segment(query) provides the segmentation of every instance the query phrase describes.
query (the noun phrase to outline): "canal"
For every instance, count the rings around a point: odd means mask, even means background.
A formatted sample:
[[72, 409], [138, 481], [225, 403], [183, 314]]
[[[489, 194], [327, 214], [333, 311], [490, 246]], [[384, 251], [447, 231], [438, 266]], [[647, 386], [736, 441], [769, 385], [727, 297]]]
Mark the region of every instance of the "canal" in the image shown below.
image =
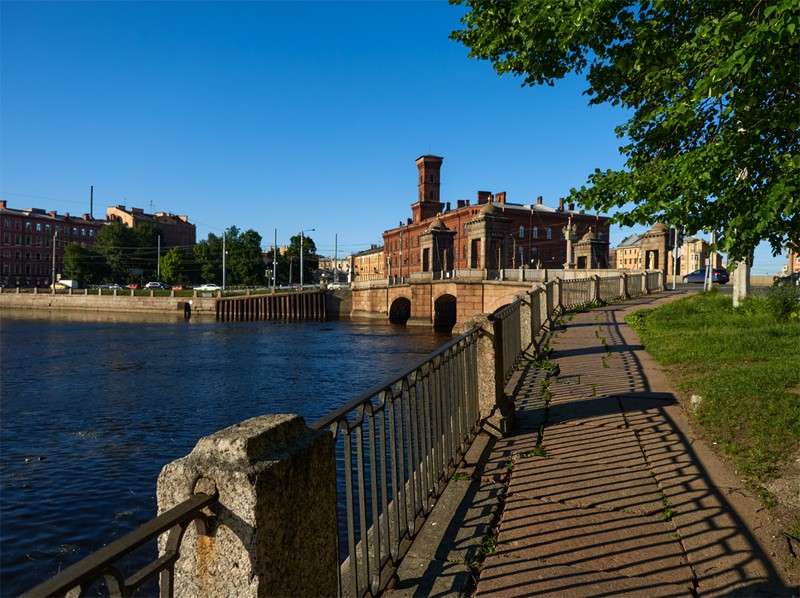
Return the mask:
[[155, 516], [155, 482], [163, 465], [190, 452], [199, 438], [242, 420], [266, 413], [299, 413], [310, 423], [365, 390], [416, 363], [452, 336], [430, 330], [346, 321], [289, 323], [269, 322], [226, 323], [168, 318], [132, 322], [114, 315], [101, 320], [81, 315], [51, 317], [4, 311], [0, 324], [0, 590], [2, 596], [18, 594]]

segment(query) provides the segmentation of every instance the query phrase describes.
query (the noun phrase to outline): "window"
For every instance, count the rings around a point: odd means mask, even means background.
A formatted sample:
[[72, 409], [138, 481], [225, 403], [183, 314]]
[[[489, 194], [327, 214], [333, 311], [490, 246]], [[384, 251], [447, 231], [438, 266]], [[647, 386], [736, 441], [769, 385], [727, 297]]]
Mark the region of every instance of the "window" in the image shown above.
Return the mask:
[[11, 228], [11, 223], [9, 219], [4, 219], [4, 227], [7, 228]]
[[50, 233], [51, 231], [51, 226], [50, 224], [46, 224], [45, 227], [45, 232]]
[[598, 238], [599, 240], [603, 240], [603, 233], [602, 231], [598, 231]]
[[42, 224], [40, 223], [36, 223], [36, 230], [37, 232], [41, 232], [42, 230]]
[[3, 243], [6, 244], [10, 244], [10, 234], [8, 233], [4, 233], [3, 236]]
[[520, 239], [524, 239], [525, 231], [524, 226], [520, 226], [519, 229], [519, 237]]
[[94, 231], [95, 230], [91, 229], [89, 231], [89, 236], [92, 237], [94, 236]]
[[26, 244], [27, 246], [31, 246], [32, 240], [31, 235], [26, 235]]
[[81, 236], [86, 236], [86, 230], [85, 228], [81, 228]]
[[537, 239], [538, 237], [538, 227], [533, 227], [532, 230], [532, 237], [533, 239]]
[[549, 227], [547, 227], [546, 230], [546, 238], [549, 239], [547, 240], [552, 239], [552, 229]]
[[21, 245], [22, 243], [21, 235], [19, 234], [15, 234], [15, 244], [17, 245]]
[[77, 227], [73, 227], [72, 232], [73, 236], [77, 236], [78, 235], [78, 231]]
[[25, 230], [31, 230], [32, 226], [31, 227], [31, 222], [25, 222]]

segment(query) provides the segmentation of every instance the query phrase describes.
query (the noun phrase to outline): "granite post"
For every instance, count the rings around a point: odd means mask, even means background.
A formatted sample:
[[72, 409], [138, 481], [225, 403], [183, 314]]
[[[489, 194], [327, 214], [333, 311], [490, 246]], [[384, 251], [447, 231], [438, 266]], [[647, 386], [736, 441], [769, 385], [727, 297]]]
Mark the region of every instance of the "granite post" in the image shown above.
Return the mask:
[[165, 465], [158, 479], [158, 511], [162, 513], [198, 492], [218, 495], [218, 505], [213, 507], [210, 535], [200, 535], [190, 526], [183, 539], [175, 568], [174, 595], [191, 598], [287, 596], [335, 596], [338, 591], [337, 512], [334, 446], [330, 431], [313, 431], [296, 415], [265, 415], [248, 420], [200, 439], [189, 455]]

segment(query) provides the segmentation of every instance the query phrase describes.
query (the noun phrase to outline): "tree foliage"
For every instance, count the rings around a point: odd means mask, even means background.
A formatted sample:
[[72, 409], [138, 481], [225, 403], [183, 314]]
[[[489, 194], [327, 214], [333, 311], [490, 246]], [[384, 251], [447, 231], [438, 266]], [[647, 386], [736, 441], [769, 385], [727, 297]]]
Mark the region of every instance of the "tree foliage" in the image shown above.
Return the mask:
[[175, 284], [184, 282], [184, 253], [182, 248], [178, 247], [171, 247], [165, 254], [160, 257], [160, 266], [161, 280], [166, 283]]
[[465, 27], [450, 36], [470, 49], [470, 57], [492, 61], [495, 71], [523, 77], [523, 85], [551, 84], [571, 72], [587, 75], [589, 104], [610, 103], [628, 109], [632, 117], [615, 129], [624, 144], [619, 150], [627, 158], [624, 170], [596, 170], [581, 189], [572, 189], [573, 198], [590, 209], [608, 212], [623, 209], [614, 219], [624, 226], [665, 222], [688, 231], [717, 230], [719, 247], [736, 260], [750, 256], [758, 243], [767, 240], [776, 254], [787, 244], [800, 245], [800, 109], [800, 4], [795, 0], [600, 1], [566, 0], [547, 2], [496, 0], [449, 0], [470, 10], [461, 20]]
[[223, 247], [227, 253], [225, 261], [225, 272], [226, 286], [260, 286], [265, 284], [266, 276], [266, 266], [262, 256], [260, 234], [251, 229], [241, 232], [237, 227], [233, 226], [225, 231], [224, 238], [210, 233], [207, 239], [199, 242], [195, 245], [194, 256], [200, 271], [201, 281], [206, 282], [221, 283], [223, 271]]

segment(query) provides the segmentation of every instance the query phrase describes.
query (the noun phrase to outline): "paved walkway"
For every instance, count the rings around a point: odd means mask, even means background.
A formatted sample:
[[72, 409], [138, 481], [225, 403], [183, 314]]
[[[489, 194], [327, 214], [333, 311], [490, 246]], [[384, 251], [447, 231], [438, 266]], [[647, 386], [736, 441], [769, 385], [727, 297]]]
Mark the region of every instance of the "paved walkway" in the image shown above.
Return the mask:
[[797, 596], [799, 589], [786, 587], [736, 511], [743, 506], [756, 509], [758, 505], [745, 494], [734, 496], [736, 483], [726, 478], [713, 453], [694, 437], [683, 408], [677, 404], [670, 382], [642, 348], [637, 335], [623, 322], [628, 312], [674, 299], [676, 294], [662, 293], [565, 317], [566, 328], [550, 337], [551, 359], [561, 368], [558, 377], [548, 383], [541, 368], [529, 366], [518, 372], [509, 387], [517, 403], [517, 421], [509, 438], [477, 442], [465, 471], [473, 474], [473, 482], [451, 484], [401, 566], [398, 583], [390, 595], [453, 595], [462, 592], [469, 578], [475, 579], [477, 553], [486, 554], [477, 582], [477, 596]]

